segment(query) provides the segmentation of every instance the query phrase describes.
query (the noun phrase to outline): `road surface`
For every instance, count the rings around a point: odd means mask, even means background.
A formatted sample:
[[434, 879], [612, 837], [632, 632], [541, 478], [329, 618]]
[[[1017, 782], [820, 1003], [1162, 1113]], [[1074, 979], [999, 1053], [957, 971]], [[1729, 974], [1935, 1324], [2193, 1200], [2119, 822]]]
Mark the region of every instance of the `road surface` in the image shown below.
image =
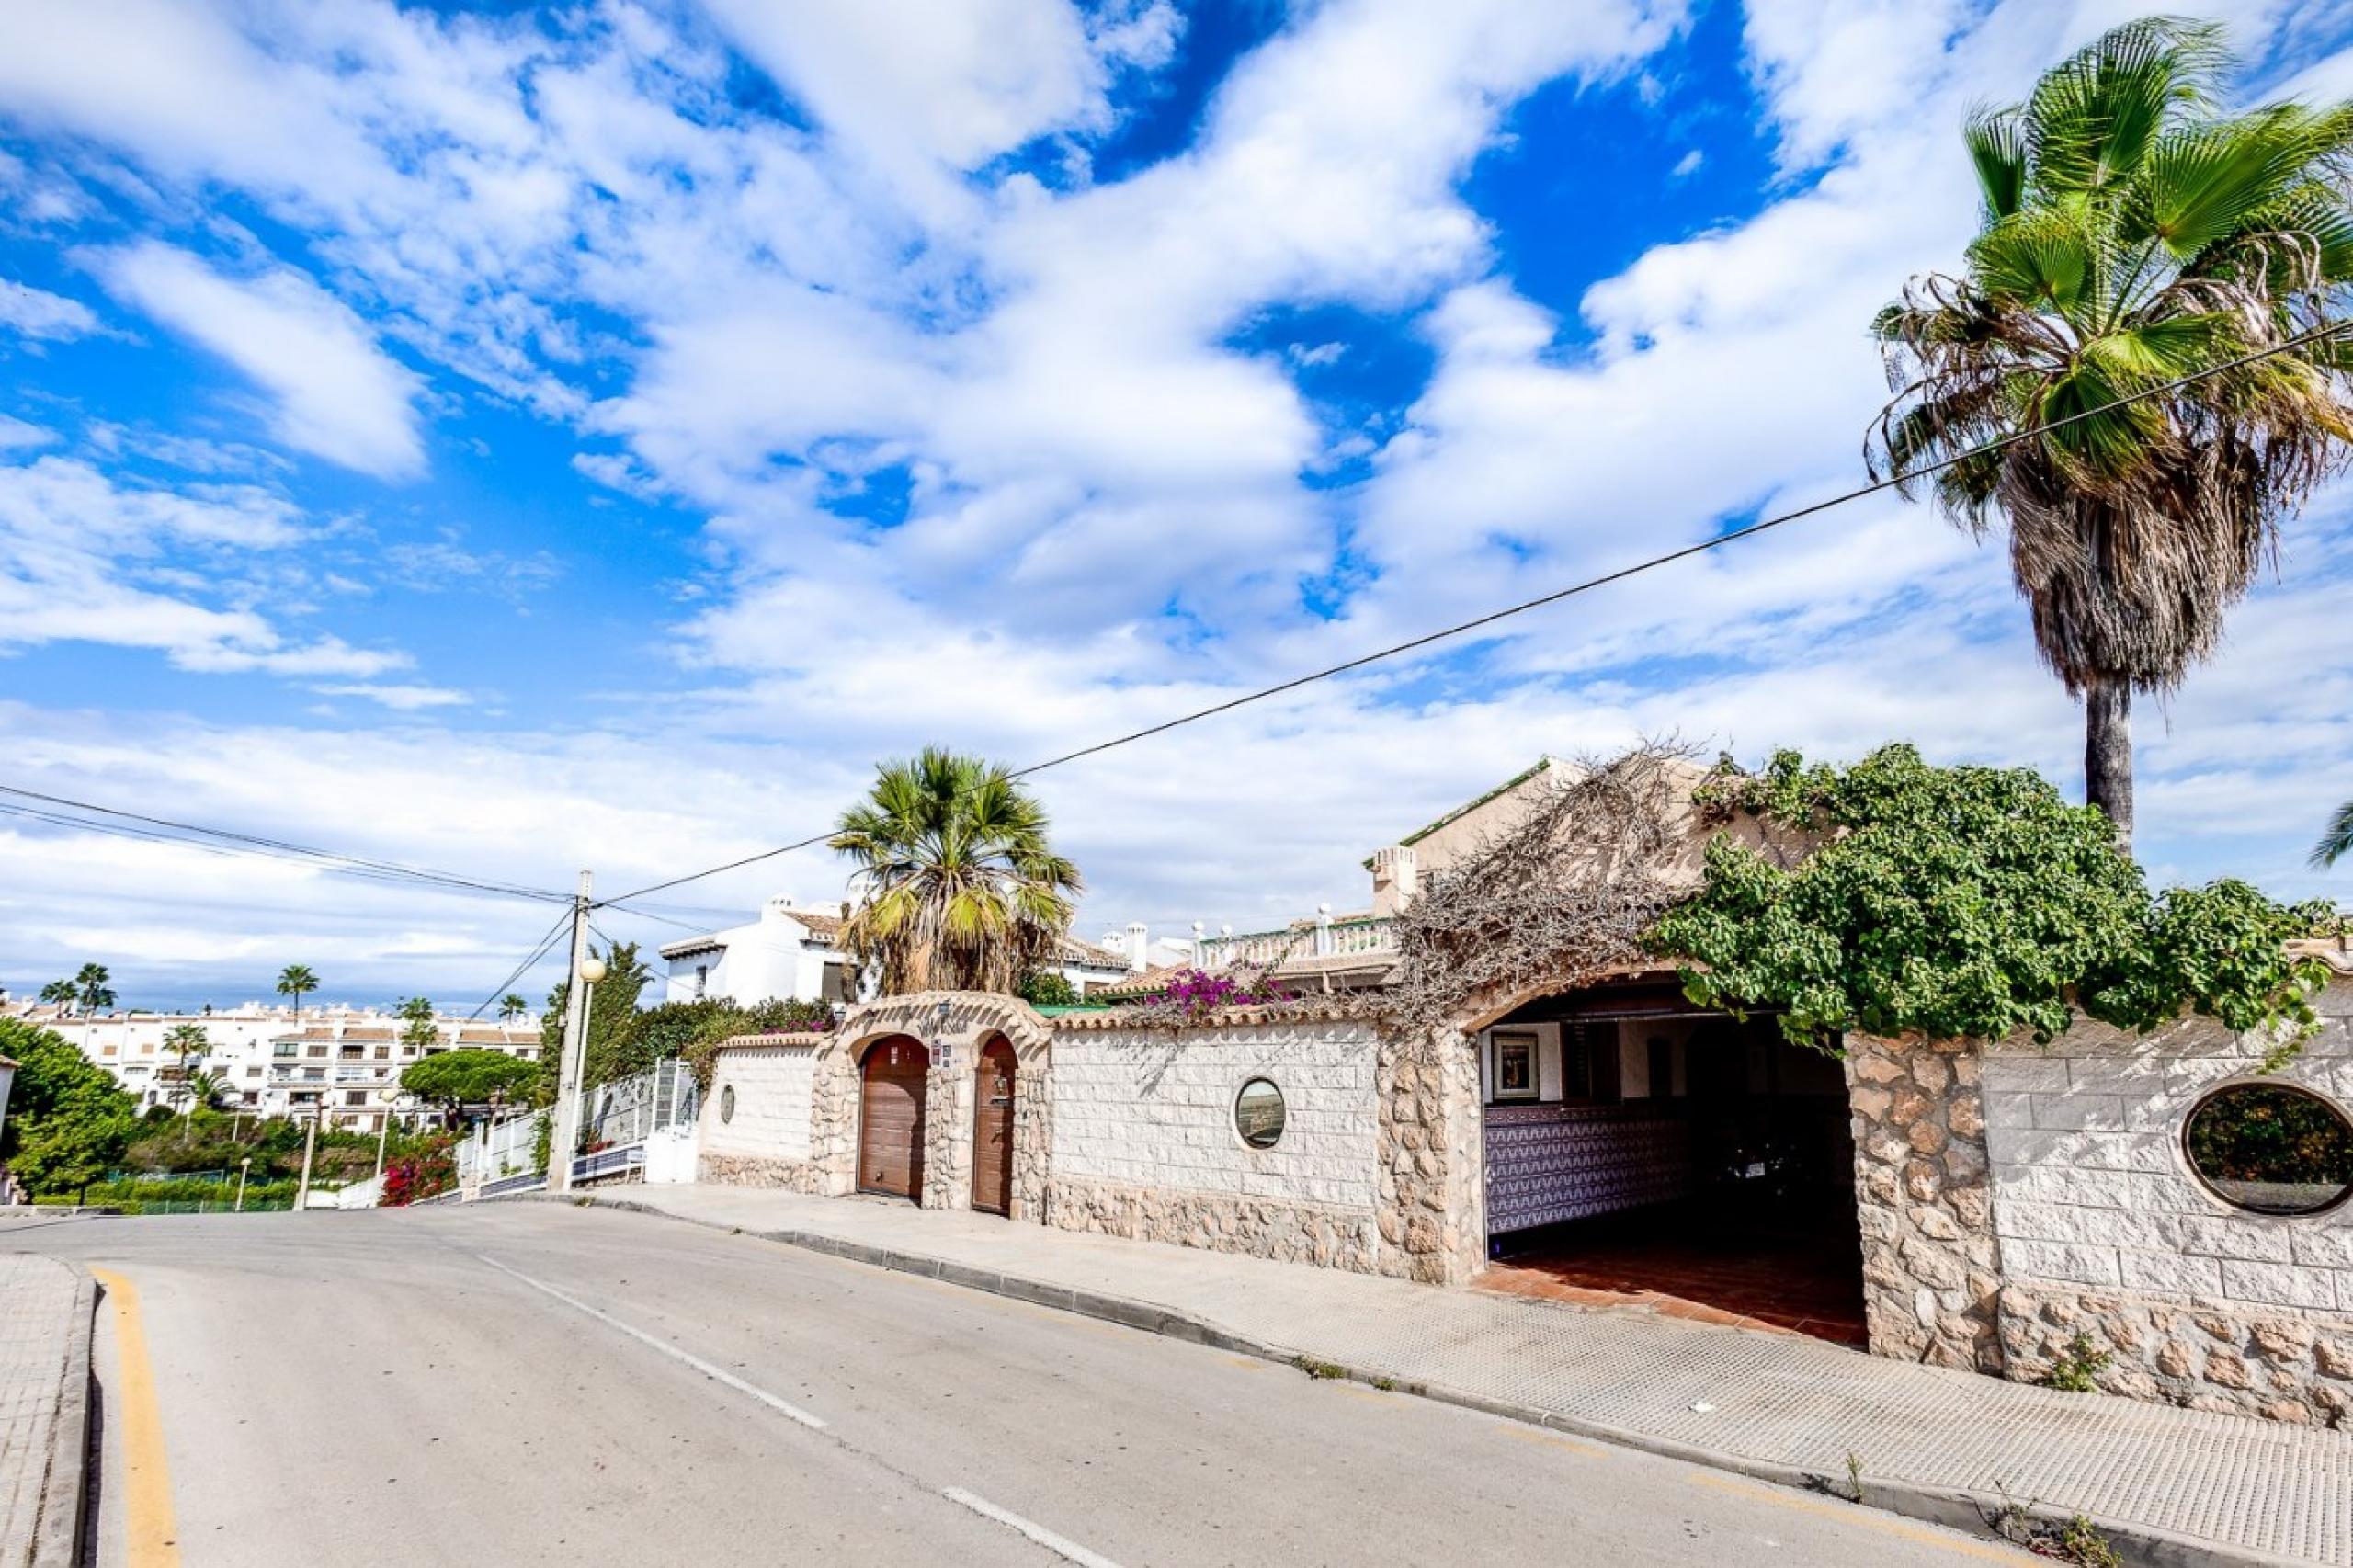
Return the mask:
[[96, 1562], [102, 1568], [326, 1568], [363, 1564], [1059, 1564], [1399, 1563], [1797, 1564], [1861, 1568], [2032, 1560], [1992, 1544], [1873, 1511], [1013, 1301], [767, 1243], [628, 1213], [524, 1203], [404, 1211], [97, 1219], [0, 1230], [0, 1244], [77, 1259], [110, 1284], [97, 1342], [104, 1449]]

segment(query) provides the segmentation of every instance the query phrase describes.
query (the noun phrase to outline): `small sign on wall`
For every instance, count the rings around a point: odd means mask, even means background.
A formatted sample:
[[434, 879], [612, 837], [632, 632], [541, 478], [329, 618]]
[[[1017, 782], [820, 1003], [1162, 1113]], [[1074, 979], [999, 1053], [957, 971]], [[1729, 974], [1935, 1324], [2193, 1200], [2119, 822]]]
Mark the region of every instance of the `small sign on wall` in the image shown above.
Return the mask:
[[931, 1064], [937, 1068], [952, 1068], [955, 1064], [955, 1047], [951, 1041], [934, 1041], [930, 1048]]

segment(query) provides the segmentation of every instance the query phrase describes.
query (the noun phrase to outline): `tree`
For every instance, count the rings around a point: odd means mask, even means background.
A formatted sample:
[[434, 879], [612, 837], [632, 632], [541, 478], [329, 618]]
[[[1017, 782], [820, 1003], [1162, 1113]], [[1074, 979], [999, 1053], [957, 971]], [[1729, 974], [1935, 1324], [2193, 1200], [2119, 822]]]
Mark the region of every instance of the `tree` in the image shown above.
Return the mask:
[[938, 988], [1012, 992], [1022, 977], [1053, 955], [1071, 921], [1081, 880], [1075, 864], [1051, 851], [1045, 812], [1003, 767], [931, 746], [911, 760], [881, 764], [867, 801], [843, 812], [829, 846], [857, 862], [858, 905], [844, 925], [840, 939], [852, 962], [873, 975], [884, 994]]
[[300, 1021], [302, 995], [315, 992], [319, 987], [319, 979], [306, 964], [290, 964], [282, 969], [277, 980], [276, 988], [278, 994], [291, 997], [296, 1020]]
[[467, 1048], [441, 1052], [409, 1065], [401, 1075], [401, 1087], [409, 1094], [441, 1108], [448, 1121], [453, 1125], [471, 1106], [486, 1106], [495, 1098], [509, 1103], [520, 1103], [538, 1081], [539, 1066], [495, 1051]]
[[174, 1055], [178, 1067], [184, 1074], [190, 1058], [202, 1055], [209, 1050], [209, 1036], [204, 1025], [192, 1022], [183, 1022], [175, 1025], [165, 1031], [163, 1040], [164, 1048]]
[[110, 1075], [57, 1033], [16, 1020], [0, 1019], [0, 1053], [17, 1062], [5, 1124], [0, 1124], [0, 1161], [34, 1193], [71, 1192], [107, 1175], [137, 1131], [133, 1097], [118, 1086]]
[[210, 1109], [219, 1098], [225, 1085], [225, 1080], [222, 1074], [209, 1070], [200, 1069], [181, 1079], [178, 1094], [188, 1106], [187, 1115], [191, 1124], [194, 1111], [199, 1108]]
[[1021, 979], [1016, 994], [1023, 1000], [1034, 1006], [1071, 1006], [1080, 1001], [1078, 990], [1063, 972], [1053, 970], [1034, 970]]
[[529, 1007], [528, 1000], [520, 994], [509, 993], [499, 1001], [499, 1014], [502, 1023], [511, 1024], [514, 1020], [528, 1014]]
[[[2353, 209], [2339, 176], [2353, 144], [2353, 104], [2320, 109], [2283, 102], [2231, 116], [2212, 110], [2226, 65], [2215, 27], [2155, 17], [2117, 28], [2044, 75], [2024, 105], [1974, 114], [1963, 129], [1984, 202], [1964, 275], [1917, 277], [1873, 324], [1895, 392], [1867, 442], [1872, 463], [1982, 538], [2006, 521], [2012, 570], [2043, 660], [2085, 706], [2086, 791], [2129, 849], [2132, 819], [2131, 694], [2167, 692], [2216, 647], [2227, 610], [2245, 595], [2286, 518], [2343, 462], [2353, 428], [2345, 380], [2353, 354], [2345, 338], [2295, 341], [2329, 320], [2353, 274]], [[1985, 446], [2058, 419], [2072, 422], [1995, 451]], [[2216, 369], [2246, 355], [2277, 350], [2273, 358]]]
[[115, 1006], [116, 997], [108, 983], [110, 977], [107, 968], [95, 962], [87, 962], [82, 966], [72, 983], [74, 989], [74, 1000], [80, 1012], [85, 1015]]
[[2241, 1032], [2276, 1026], [2308, 1032], [2326, 966], [2290, 948], [2331, 915], [2325, 903], [2281, 906], [2242, 881], [2150, 892], [2139, 864], [2114, 852], [2111, 824], [2096, 807], [2073, 805], [2031, 770], [1928, 767], [1910, 746], [1892, 745], [1848, 767], [1806, 767], [1795, 753], [1779, 753], [1759, 775], [1728, 774], [1697, 791], [1698, 803], [1718, 822], [1744, 816], [1815, 835], [1821, 846], [1790, 867], [1723, 833], [1708, 843], [1703, 887], [1657, 919], [1646, 939], [1652, 952], [1679, 960], [1685, 991], [1704, 1006], [1775, 1009], [1790, 1040], [1835, 1051], [1841, 1033], [1997, 1040], [2023, 1032], [2046, 1040], [2069, 1029], [2078, 1014], [2143, 1033], [2193, 1009]]
[[68, 979], [60, 979], [44, 984], [39, 994], [39, 1001], [69, 1008], [77, 999], [78, 993], [74, 983]]
[[[609, 1062], [635, 1023], [640, 995], [654, 977], [636, 943], [616, 943], [602, 953], [608, 976], [593, 987], [589, 997], [583, 1086], [605, 1081], [597, 1074], [600, 1066]], [[563, 1024], [568, 1004], [568, 981], [562, 981], [551, 989], [541, 1021], [542, 1103], [553, 1100], [560, 1074]]]
[[415, 1048], [420, 1053], [438, 1046], [441, 1040], [439, 1026], [433, 1005], [428, 998], [417, 996], [404, 999], [397, 1006], [396, 1014], [404, 1021], [400, 1038], [403, 1043]]
[[2347, 800], [2337, 808], [2310, 856], [2309, 864], [2315, 869], [2327, 869], [2353, 849], [2353, 800]]

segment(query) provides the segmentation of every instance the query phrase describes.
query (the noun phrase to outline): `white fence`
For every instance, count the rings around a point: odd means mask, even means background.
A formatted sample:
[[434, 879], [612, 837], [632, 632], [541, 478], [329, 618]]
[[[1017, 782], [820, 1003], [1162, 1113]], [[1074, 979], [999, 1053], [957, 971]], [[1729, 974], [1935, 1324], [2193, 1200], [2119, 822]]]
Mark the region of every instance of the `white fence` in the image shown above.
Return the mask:
[[[607, 1179], [641, 1170], [644, 1164], [642, 1151], [648, 1139], [675, 1128], [691, 1128], [699, 1110], [699, 1092], [691, 1072], [684, 1062], [668, 1059], [644, 1074], [584, 1090], [580, 1101], [581, 1147], [588, 1152], [574, 1158], [574, 1179]], [[499, 1122], [483, 1124], [460, 1147], [458, 1165], [461, 1190], [521, 1190], [544, 1179], [537, 1157], [540, 1118], [553, 1116], [551, 1110], [519, 1112]]]

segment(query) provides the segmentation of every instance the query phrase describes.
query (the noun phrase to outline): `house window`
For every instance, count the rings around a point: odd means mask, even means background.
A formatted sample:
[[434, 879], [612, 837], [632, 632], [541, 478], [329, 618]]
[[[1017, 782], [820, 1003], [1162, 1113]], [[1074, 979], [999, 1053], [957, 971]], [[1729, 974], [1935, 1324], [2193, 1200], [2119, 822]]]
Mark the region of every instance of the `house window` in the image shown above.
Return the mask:
[[1497, 1031], [1493, 1037], [1495, 1072], [1493, 1097], [1496, 1100], [1533, 1100], [1539, 1097], [1538, 1058], [1539, 1036], [1531, 1031]]
[[703, 999], [707, 994], [709, 969], [708, 964], [699, 964], [695, 967], [693, 995], [695, 999]]
[[106, 1057], [115, 1057], [118, 1053], [118, 1047], [114, 1044], [109, 1043], [102, 1046], [102, 1055]]
[[292, 1041], [278, 1041], [273, 1045], [273, 1057], [278, 1058], [295, 1058], [298, 1054], [298, 1045]]
[[388, 1059], [392, 1051], [388, 1044], [378, 1044], [374, 1049], [373, 1054], [376, 1059], [381, 1060]]
[[259, 1064], [252, 1064], [245, 1067], [245, 1075], [249, 1078], [258, 1077], [262, 1075], [263, 1070]]
[[1562, 1024], [1563, 1098], [1571, 1101], [1616, 1103], [1620, 1096], [1618, 1064], [1618, 1028], [1614, 1020], [1575, 1020]]
[[316, 1058], [324, 1058], [328, 1053], [328, 1047], [324, 1043], [314, 1043], [308, 1046], [305, 1052], [307, 1056]]

